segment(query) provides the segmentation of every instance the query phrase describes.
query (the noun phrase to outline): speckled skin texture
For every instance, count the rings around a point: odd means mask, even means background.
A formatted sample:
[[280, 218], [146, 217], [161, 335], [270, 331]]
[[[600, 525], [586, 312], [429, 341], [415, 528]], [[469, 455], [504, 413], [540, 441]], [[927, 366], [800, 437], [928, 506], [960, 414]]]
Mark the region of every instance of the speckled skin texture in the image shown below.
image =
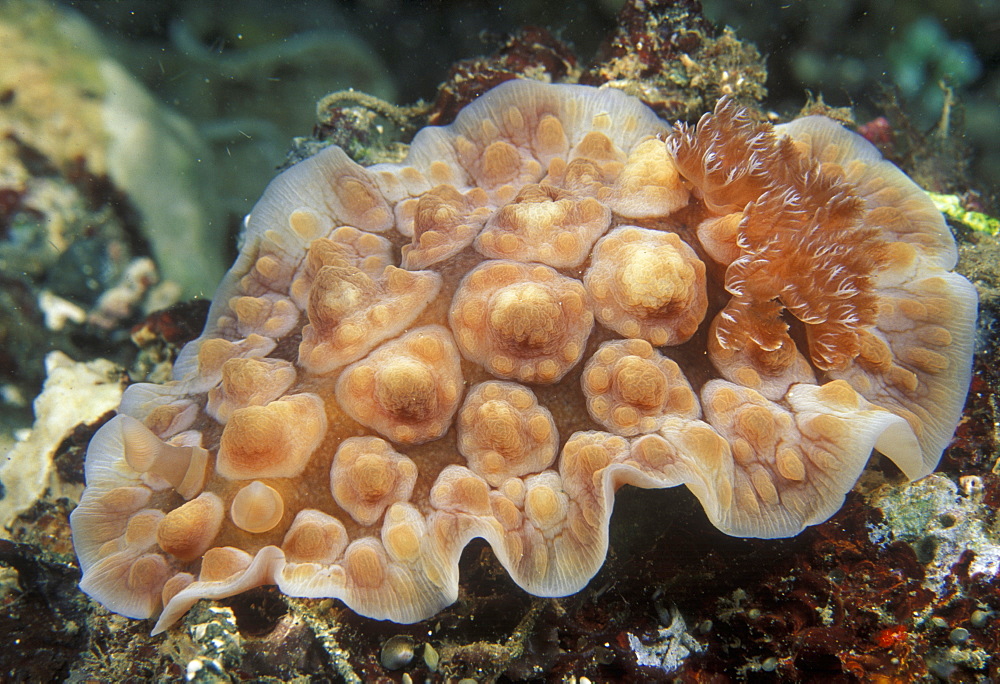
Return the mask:
[[951, 437], [968, 388], [977, 296], [967, 280], [951, 272], [957, 254], [949, 230], [922, 191], [863, 140], [820, 116], [777, 127], [753, 123], [728, 100], [693, 128], [670, 128], [639, 102], [614, 90], [515, 81], [498, 87], [464, 110], [452, 126], [422, 130], [403, 163], [362, 168], [332, 147], [286, 171], [273, 182], [250, 215], [240, 256], [216, 293], [205, 332], [181, 352], [172, 384], [131, 386], [116, 417], [93, 438], [87, 457], [87, 490], [73, 517], [74, 541], [84, 574], [82, 588], [112, 610], [135, 618], [161, 614], [155, 630], [165, 629], [201, 597], [220, 598], [271, 582], [290, 595], [339, 598], [360, 614], [402, 622], [424, 619], [456, 599], [459, 554], [472, 537], [484, 537], [517, 583], [535, 595], [564, 596], [583, 587], [604, 561], [613, 494], [624, 483], [652, 489], [688, 485], [719, 529], [740, 536], [787, 537], [834, 514], [876, 447], [912, 478], [931, 472]]

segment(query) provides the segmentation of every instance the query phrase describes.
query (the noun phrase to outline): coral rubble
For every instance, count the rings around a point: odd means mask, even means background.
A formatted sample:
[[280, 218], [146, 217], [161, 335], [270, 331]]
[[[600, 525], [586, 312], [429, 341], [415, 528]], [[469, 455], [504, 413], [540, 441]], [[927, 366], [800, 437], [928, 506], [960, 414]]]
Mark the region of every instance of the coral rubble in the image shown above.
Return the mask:
[[77, 424], [96, 421], [119, 404], [122, 394], [122, 378], [115, 364], [100, 359], [86, 363], [75, 363], [61, 352], [51, 352], [46, 359], [47, 377], [43, 390], [34, 401], [35, 427], [9, 451], [0, 463], [0, 527], [6, 528], [12, 523], [16, 515], [27, 510], [46, 489], [58, 484], [59, 480], [52, 474], [53, 458], [58, 447]]
[[[194, 158], [200, 147], [191, 127], [156, 101], [110, 57], [92, 27], [70, 10], [38, 0], [17, 0], [0, 5], [0, 426], [0, 449], [7, 451], [10, 433], [29, 424], [30, 400], [42, 387], [47, 353], [58, 350], [78, 360], [103, 355], [119, 362], [131, 353], [126, 337], [116, 329], [136, 319], [137, 313], [165, 306], [182, 295], [208, 291], [223, 273], [222, 246], [209, 232], [205, 196], [200, 191]], [[191, 254], [180, 255], [174, 247], [178, 239], [192, 246]]]

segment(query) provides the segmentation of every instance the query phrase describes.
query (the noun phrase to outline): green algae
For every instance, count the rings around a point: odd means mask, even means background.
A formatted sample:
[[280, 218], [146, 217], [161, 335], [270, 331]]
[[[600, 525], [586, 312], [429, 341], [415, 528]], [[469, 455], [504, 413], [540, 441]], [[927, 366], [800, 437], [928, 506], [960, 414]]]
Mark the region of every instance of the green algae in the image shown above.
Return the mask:
[[960, 195], [951, 195], [928, 192], [928, 194], [938, 209], [946, 216], [954, 221], [961, 223], [974, 231], [996, 236], [1000, 233], [1000, 218], [992, 217], [983, 213], [967, 209], [963, 206]]

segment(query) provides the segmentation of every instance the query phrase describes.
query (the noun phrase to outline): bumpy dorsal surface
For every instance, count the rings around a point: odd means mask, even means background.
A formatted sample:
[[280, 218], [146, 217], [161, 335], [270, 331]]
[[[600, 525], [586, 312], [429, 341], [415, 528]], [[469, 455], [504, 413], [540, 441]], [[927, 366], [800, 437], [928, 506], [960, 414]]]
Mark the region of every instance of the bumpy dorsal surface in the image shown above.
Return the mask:
[[166, 629], [202, 597], [221, 598], [270, 582], [292, 596], [337, 597], [361, 614], [408, 623], [428, 617], [457, 598], [459, 554], [472, 537], [484, 537], [518, 584], [538, 595], [566, 595], [582, 588], [604, 561], [614, 491], [623, 484], [660, 488], [688, 485], [719, 529], [738, 536], [786, 537], [835, 513], [876, 447], [913, 479], [932, 471], [955, 428], [969, 383], [976, 296], [968, 281], [953, 272], [956, 248], [942, 217], [919, 188], [864, 141], [826, 118], [810, 117], [777, 127], [755, 123], [725, 100], [696, 126], [670, 128], [639, 102], [614, 90], [519, 81], [502, 84], [465, 109], [451, 126], [421, 130], [404, 162], [363, 168], [332, 147], [277, 176], [250, 214], [241, 255], [216, 292], [206, 330], [180, 353], [172, 383], [129, 387], [119, 413], [94, 436], [86, 460], [87, 489], [71, 520], [85, 591], [112, 610], [133, 617], [160, 615], [155, 631]]

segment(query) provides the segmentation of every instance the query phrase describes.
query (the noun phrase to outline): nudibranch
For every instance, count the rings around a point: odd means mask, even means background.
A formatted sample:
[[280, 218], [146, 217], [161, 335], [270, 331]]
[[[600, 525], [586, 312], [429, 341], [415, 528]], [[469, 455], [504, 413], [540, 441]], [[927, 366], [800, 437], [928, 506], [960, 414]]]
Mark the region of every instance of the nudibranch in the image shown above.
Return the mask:
[[169, 384], [129, 386], [117, 415], [94, 435], [86, 455], [86, 489], [71, 521], [84, 591], [113, 612], [139, 619], [160, 615], [153, 632], [164, 631], [201, 598], [223, 598], [268, 583], [295, 597], [336, 597], [361, 615], [409, 624], [432, 616], [458, 597], [460, 552], [474, 538], [483, 537], [518, 585], [538, 596], [564, 596], [582, 589], [605, 560], [613, 498], [624, 483], [645, 488], [689, 487], [714, 525], [730, 535], [773, 538], [793, 535], [834, 515], [876, 448], [913, 480], [932, 472], [955, 430], [969, 386], [977, 297], [969, 281], [955, 273], [957, 246], [941, 215], [920, 188], [861, 137], [818, 115], [775, 126], [756, 122], [726, 99], [695, 126], [667, 125], [639, 101], [612, 89], [518, 81], [501, 84], [464, 109], [451, 125], [420, 130], [403, 162], [363, 167], [332, 146], [280, 173], [250, 213], [240, 255], [217, 290], [203, 334], [182, 349]]

